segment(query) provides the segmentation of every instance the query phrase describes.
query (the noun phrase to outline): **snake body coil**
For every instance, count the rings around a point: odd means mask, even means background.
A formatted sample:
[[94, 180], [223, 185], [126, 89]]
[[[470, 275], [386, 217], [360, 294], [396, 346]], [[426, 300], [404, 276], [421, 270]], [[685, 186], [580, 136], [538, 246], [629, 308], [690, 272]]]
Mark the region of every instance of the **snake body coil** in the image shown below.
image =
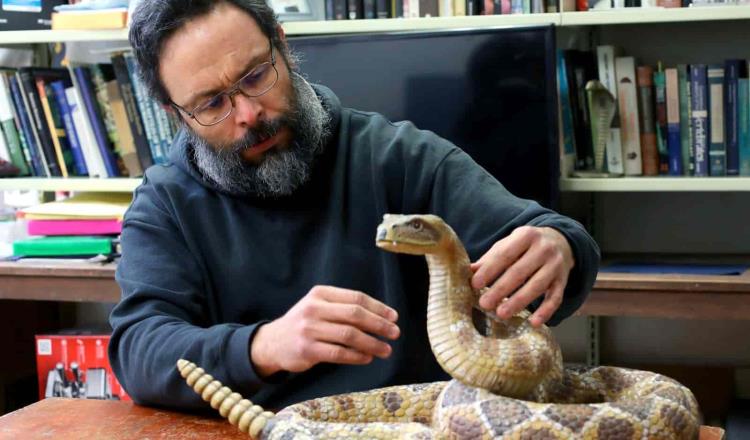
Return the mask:
[[651, 372], [605, 366], [579, 369], [564, 368], [559, 347], [547, 327], [534, 328], [527, 322], [528, 312], [521, 312], [506, 322], [487, 315], [485, 332], [478, 331], [471, 318], [480, 293], [470, 287], [469, 257], [453, 230], [438, 217], [431, 215], [386, 215], [377, 232], [377, 246], [388, 251], [426, 256], [430, 275], [427, 328], [432, 350], [441, 366], [453, 377], [453, 381], [388, 387], [369, 391], [319, 398], [292, 405], [275, 414], [264, 410], [223, 385], [191, 362], [179, 360], [178, 369], [189, 385], [234, 425], [254, 438], [272, 439], [441, 439], [697, 439], [700, 419], [697, 401], [688, 389], [670, 378]]

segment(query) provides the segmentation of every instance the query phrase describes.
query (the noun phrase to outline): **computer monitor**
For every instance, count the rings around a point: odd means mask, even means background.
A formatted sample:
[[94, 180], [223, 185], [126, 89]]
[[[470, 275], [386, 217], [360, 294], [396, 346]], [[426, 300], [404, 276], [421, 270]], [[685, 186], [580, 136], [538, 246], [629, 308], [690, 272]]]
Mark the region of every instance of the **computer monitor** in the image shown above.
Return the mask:
[[290, 37], [289, 44], [302, 58], [300, 68], [310, 81], [328, 86], [336, 93], [344, 106], [383, 114], [392, 121], [411, 120], [419, 128], [431, 130], [460, 147], [516, 195], [535, 200], [547, 207], [556, 208], [559, 196], [559, 167], [554, 27], [546, 26], [469, 29], [437, 31]]

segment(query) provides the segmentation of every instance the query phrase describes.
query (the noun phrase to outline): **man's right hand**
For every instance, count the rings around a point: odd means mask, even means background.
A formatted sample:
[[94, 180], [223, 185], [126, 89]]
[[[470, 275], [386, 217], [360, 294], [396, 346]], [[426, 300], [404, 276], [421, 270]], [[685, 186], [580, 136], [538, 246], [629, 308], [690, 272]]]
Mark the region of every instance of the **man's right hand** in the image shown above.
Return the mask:
[[321, 362], [358, 365], [370, 363], [374, 357], [387, 358], [391, 353], [390, 345], [376, 338], [378, 336], [393, 340], [399, 337], [400, 331], [395, 323], [398, 317], [395, 310], [361, 292], [329, 286], [315, 286], [283, 316], [260, 327], [255, 334], [250, 349], [251, 360], [258, 374], [264, 378], [279, 371], [302, 372]]

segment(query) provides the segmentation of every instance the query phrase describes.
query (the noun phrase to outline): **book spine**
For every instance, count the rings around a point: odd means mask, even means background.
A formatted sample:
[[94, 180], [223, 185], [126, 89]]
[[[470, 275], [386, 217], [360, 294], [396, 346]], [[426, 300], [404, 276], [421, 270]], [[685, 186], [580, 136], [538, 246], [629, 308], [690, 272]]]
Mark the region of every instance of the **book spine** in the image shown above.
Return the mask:
[[78, 135], [89, 176], [94, 177], [106, 177], [107, 175], [105, 166], [101, 155], [98, 150], [98, 146], [94, 137], [93, 130], [83, 108], [81, 95], [76, 76], [72, 73], [71, 78], [74, 85], [66, 88], [66, 96], [75, 128]]
[[83, 108], [90, 122], [96, 143], [104, 164], [106, 172], [108, 177], [114, 177], [119, 176], [119, 171], [109, 143], [105, 126], [101, 116], [98, 111], [98, 105], [96, 99], [94, 87], [88, 69], [82, 66], [77, 66], [73, 70], [77, 78], [83, 100]]
[[668, 160], [668, 171], [670, 175], [683, 175], [683, 169], [681, 139], [680, 116], [678, 73], [676, 68], [665, 69], [666, 95], [667, 140]]
[[62, 177], [67, 178], [69, 175], [63, 154], [63, 147], [56, 132], [56, 126], [53, 119], [49, 98], [46, 92], [44, 80], [38, 79], [35, 82], [44, 117], [48, 128], [54, 149], [55, 159], [60, 169]]
[[376, 0], [376, 18], [381, 19], [392, 18], [392, 12], [389, 6], [393, 3], [386, 0]]
[[575, 167], [576, 156], [572, 114], [565, 62], [562, 50], [557, 50], [557, 57], [558, 83], [559, 91], [561, 130], [561, 175], [570, 177]]
[[150, 146], [144, 128], [140, 111], [139, 111], [132, 84], [130, 80], [124, 57], [121, 55], [112, 56], [112, 63], [121, 97], [127, 115], [128, 121], [139, 161], [143, 171], [154, 164]]
[[9, 78], [9, 84], [14, 103], [17, 110], [16, 113], [20, 120], [22, 131], [28, 145], [28, 150], [31, 167], [35, 176], [42, 177], [47, 177], [48, 175], [41, 157], [36, 138], [33, 133], [29, 116], [23, 97], [23, 93], [20, 86], [17, 74]]
[[738, 97], [738, 81], [743, 61], [733, 59], [725, 61], [724, 96], [724, 117], [726, 160], [726, 175], [739, 175], [739, 144], [738, 121], [739, 116]]
[[692, 140], [690, 126], [690, 105], [689, 82], [689, 75], [687, 65], [682, 64], [677, 67], [678, 76], [680, 117], [680, 137], [683, 167], [683, 174], [691, 176], [694, 172], [694, 161], [691, 148]]
[[363, 14], [365, 19], [376, 19], [376, 4], [375, 0], [363, 0]]
[[10, 95], [9, 85], [6, 77], [0, 72], [0, 124], [7, 145], [10, 161], [15, 167], [19, 169], [19, 175], [23, 176], [31, 173], [23, 153], [21, 142], [14, 118], [12, 99]]
[[743, 176], [750, 176], [750, 85], [750, 80], [746, 77], [738, 79], [738, 120], [739, 142], [739, 174]]
[[148, 92], [138, 76], [134, 59], [130, 53], [123, 55], [130, 81], [133, 87], [137, 104], [140, 111], [144, 128], [149, 144], [154, 164], [160, 164], [166, 162], [166, 157], [162, 156], [159, 140], [155, 117], [150, 106]]
[[649, 66], [639, 66], [636, 72], [638, 92], [638, 113], [640, 117], [640, 139], [642, 162], [642, 171], [643, 175], [653, 176], [659, 174], [659, 162], [657, 141], [657, 135], [655, 123], [654, 85], [653, 82], [653, 68]]
[[34, 79], [31, 73], [21, 68], [17, 73], [18, 83], [23, 96], [25, 106], [29, 115], [30, 127], [39, 151], [39, 157], [41, 160], [47, 177], [54, 176], [61, 176], [61, 171], [55, 160], [55, 154], [50, 135], [43, 121], [41, 105], [38, 95], [35, 91]]
[[709, 176], [722, 176], [726, 175], [726, 154], [724, 117], [724, 93], [723, 89], [724, 77], [724, 68], [720, 65], [710, 65], [707, 72], [709, 95], [708, 93], [709, 127], [710, 139], [708, 152], [709, 166]]
[[348, 19], [352, 20], [355, 19], [361, 19], [364, 17], [363, 10], [363, 5], [362, 0], [346, 0], [347, 2]]
[[694, 175], [702, 177], [708, 176], [708, 144], [710, 133], [710, 129], [708, 117], [708, 101], [707, 66], [703, 64], [697, 64], [690, 67], [691, 118], [692, 128], [693, 147], [695, 160], [695, 171]]
[[615, 72], [617, 80], [617, 88], [618, 108], [620, 116], [621, 137], [623, 148], [625, 175], [642, 175], [642, 164], [638, 108], [638, 97], [636, 87], [635, 60], [633, 57], [617, 57], [615, 61]]
[[65, 128], [68, 140], [73, 158], [76, 174], [83, 176], [88, 174], [88, 172], [78, 136], [71, 116], [70, 109], [65, 92], [65, 84], [61, 81], [55, 81], [49, 84], [52, 87]]
[[669, 170], [668, 153], [667, 138], [668, 134], [666, 108], [666, 82], [664, 72], [660, 66], [658, 71], [653, 72], [654, 84], [655, 106], [658, 160], [658, 174], [667, 174]]

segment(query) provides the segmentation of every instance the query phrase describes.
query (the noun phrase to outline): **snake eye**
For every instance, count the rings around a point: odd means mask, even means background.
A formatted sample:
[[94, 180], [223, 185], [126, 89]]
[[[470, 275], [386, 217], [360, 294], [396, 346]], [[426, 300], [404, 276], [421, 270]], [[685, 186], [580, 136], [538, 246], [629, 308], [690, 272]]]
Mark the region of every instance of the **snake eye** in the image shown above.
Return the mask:
[[419, 231], [422, 229], [423, 225], [421, 221], [417, 220], [413, 220], [410, 225], [414, 230]]

